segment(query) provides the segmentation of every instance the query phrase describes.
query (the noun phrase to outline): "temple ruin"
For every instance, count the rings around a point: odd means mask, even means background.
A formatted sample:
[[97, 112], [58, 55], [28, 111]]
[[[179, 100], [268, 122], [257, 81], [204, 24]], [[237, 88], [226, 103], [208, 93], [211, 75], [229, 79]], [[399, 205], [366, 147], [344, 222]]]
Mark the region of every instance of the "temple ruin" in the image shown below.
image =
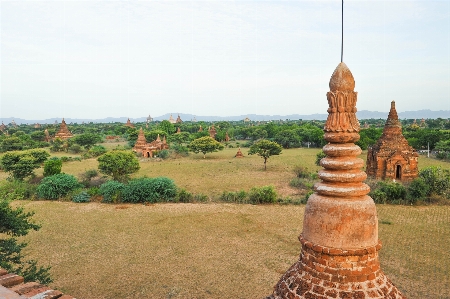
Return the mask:
[[126, 123], [125, 126], [132, 128], [134, 128], [134, 126], [131, 122], [129, 118], [128, 118]]
[[161, 150], [165, 149], [169, 149], [166, 139], [165, 135], [162, 141], [158, 133], [156, 140], [153, 141], [149, 143], [146, 140], [144, 132], [142, 128], [140, 128], [137, 141], [136, 142], [133, 148], [133, 152], [141, 153], [143, 157], [149, 158], [153, 157], [154, 153]]
[[183, 123], [182, 122], [182, 121], [179, 114], [178, 115], [178, 116], [175, 122], [179, 124]]
[[357, 94], [354, 90], [355, 83], [352, 73], [342, 61], [334, 71], [329, 83], [330, 90], [327, 94], [328, 107], [328, 116], [324, 129], [324, 139], [329, 142], [323, 149], [326, 155], [320, 163], [324, 169], [319, 171], [320, 182], [314, 185], [315, 193], [310, 196], [306, 205], [302, 232], [299, 238], [302, 247], [299, 260], [287, 270], [275, 286], [273, 294], [266, 299], [297, 298], [319, 298], [323, 299], [340, 298], [405, 298], [379, 267], [378, 252], [382, 247], [378, 237], [378, 220], [374, 201], [368, 195], [370, 187], [363, 183], [367, 176], [361, 169], [365, 162], [357, 156], [361, 154], [361, 149], [353, 143], [359, 140], [360, 124], [356, 117], [356, 108]]
[[235, 156], [236, 158], [240, 158], [244, 157], [243, 153], [242, 152], [240, 147], [239, 147], [237, 152]]
[[402, 128], [395, 106], [395, 102], [392, 100], [390, 111], [384, 127], [382, 135], [375, 145], [368, 147], [366, 171], [367, 175], [379, 179], [393, 179], [403, 181], [408, 181], [418, 177], [418, 154], [408, 143], [402, 132]]
[[73, 134], [69, 131], [65, 121], [63, 117], [59, 130], [55, 135], [55, 139], [58, 138], [62, 140], [65, 140], [73, 137]]
[[168, 121], [173, 124], [177, 123], [176, 122], [175, 118], [174, 120], [171, 113], [169, 120]]
[[209, 130], [209, 134], [211, 138], [215, 139], [215, 137], [217, 133], [216, 129], [215, 128], [213, 124], [209, 129], [208, 132]]

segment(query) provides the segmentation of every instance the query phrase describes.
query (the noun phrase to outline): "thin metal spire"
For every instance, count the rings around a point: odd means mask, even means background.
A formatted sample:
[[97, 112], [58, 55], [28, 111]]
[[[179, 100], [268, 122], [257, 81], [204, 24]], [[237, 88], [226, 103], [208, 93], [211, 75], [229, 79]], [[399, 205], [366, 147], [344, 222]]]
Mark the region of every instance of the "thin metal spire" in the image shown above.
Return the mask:
[[341, 21], [341, 62], [343, 62], [343, 5], [344, 1], [342, 0], [342, 4], [341, 13], [342, 16]]

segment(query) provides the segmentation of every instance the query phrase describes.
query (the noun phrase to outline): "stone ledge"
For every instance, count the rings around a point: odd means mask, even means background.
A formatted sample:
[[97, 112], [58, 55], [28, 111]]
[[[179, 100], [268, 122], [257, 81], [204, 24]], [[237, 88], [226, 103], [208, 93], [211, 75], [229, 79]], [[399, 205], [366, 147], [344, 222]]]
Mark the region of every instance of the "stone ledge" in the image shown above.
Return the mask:
[[36, 282], [32, 282], [24, 283], [24, 279], [20, 276], [12, 273], [8, 273], [5, 269], [0, 268], [0, 298], [5, 299], [23, 299], [30, 298], [55, 299], [77, 299], [69, 295], [66, 295], [59, 291], [50, 288], [44, 285], [40, 284]]
[[337, 248], [333, 248], [322, 246], [306, 240], [301, 234], [298, 238], [301, 243], [303, 247], [310, 249], [318, 253], [322, 253], [333, 256], [363, 256], [368, 254], [372, 254], [379, 251], [382, 247], [381, 241], [379, 240], [377, 245], [371, 247], [361, 248], [362, 249], [346, 250]]

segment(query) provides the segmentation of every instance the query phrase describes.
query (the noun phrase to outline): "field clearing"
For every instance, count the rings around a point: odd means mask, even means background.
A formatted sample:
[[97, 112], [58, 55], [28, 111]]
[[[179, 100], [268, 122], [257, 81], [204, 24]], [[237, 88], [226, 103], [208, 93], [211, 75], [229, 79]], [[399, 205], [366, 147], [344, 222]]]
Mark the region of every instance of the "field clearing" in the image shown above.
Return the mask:
[[[37, 259], [41, 264], [53, 266], [51, 272], [55, 280], [52, 286], [79, 298], [261, 298], [271, 292], [273, 286], [281, 276], [298, 258], [300, 247], [297, 237], [302, 229], [304, 205], [245, 205], [212, 203], [202, 204], [111, 205], [98, 203], [78, 204], [67, 202], [33, 201], [17, 201], [13, 204], [25, 205], [26, 209], [36, 211], [35, 220], [42, 224], [42, 229], [27, 236], [25, 240], [29, 242], [26, 252], [29, 258]], [[450, 298], [450, 213], [450, 206], [429, 206], [423, 207], [378, 205], [380, 239], [384, 245], [380, 253], [382, 268], [409, 299], [427, 298], [440, 299]]]

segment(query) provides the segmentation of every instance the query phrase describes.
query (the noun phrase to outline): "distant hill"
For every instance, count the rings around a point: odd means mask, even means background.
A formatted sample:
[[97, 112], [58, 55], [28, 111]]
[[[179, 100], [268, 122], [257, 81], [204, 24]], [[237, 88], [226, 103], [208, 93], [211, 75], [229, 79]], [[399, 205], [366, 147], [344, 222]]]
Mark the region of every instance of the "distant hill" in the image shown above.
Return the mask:
[[[327, 114], [321, 114], [301, 115], [297, 114], [285, 115], [262, 115], [250, 114], [235, 116], [228, 116], [224, 117], [218, 116], [202, 116], [180, 113], [180, 116], [183, 121], [190, 121], [194, 120], [201, 121], [239, 121], [248, 118], [252, 121], [285, 120], [287, 119], [292, 120], [324, 120], [327, 118]], [[441, 118], [446, 119], [450, 118], [450, 110], [444, 110], [434, 111], [428, 110], [420, 110], [416, 111], [407, 111], [398, 113], [400, 119], [432, 119]], [[36, 123], [43, 124], [51, 124], [56, 122], [61, 123], [61, 118], [53, 118], [41, 120], [28, 120], [19, 118], [10, 117], [0, 119], [5, 124], [10, 124], [13, 120], [18, 124], [32, 124]], [[109, 117], [101, 119], [93, 119], [65, 118], [67, 123], [78, 123], [87, 122], [102, 123], [119, 122], [126, 123], [128, 117]], [[358, 119], [386, 119], [389, 112], [383, 112], [362, 110], [357, 112]], [[171, 114], [175, 120], [179, 113], [168, 113], [162, 116], [154, 117], [155, 122], [156, 121], [168, 120]], [[131, 122], [145, 122], [148, 117], [141, 117], [139, 118], [131, 118]]]

